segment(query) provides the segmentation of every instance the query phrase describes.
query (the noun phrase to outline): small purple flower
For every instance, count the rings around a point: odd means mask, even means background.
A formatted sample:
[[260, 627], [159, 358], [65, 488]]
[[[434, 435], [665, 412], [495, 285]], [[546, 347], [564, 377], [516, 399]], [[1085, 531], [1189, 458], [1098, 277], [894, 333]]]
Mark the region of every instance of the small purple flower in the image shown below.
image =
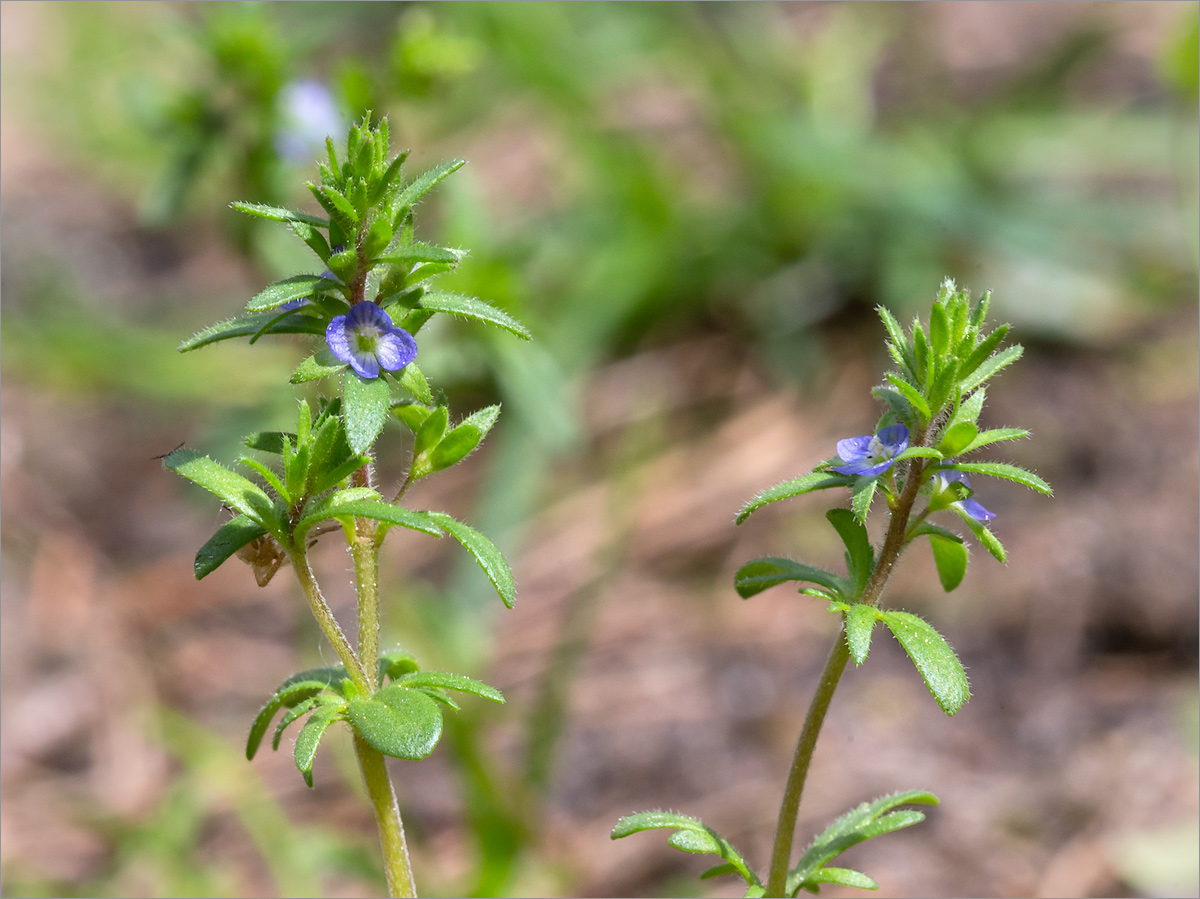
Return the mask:
[[413, 361], [417, 354], [417, 345], [413, 335], [394, 325], [389, 315], [372, 301], [363, 301], [351, 307], [347, 314], [334, 317], [327, 327], [326, 336], [328, 344], [335, 357], [349, 364], [356, 373], [367, 380], [378, 377], [381, 370], [398, 371]]
[[[949, 503], [950, 507], [956, 507], [960, 509], [972, 518], [978, 521], [988, 521], [994, 518], [995, 514], [985, 508], [971, 497]], [[970, 490], [970, 483], [965, 473], [953, 470], [938, 472], [939, 482], [936, 490], [949, 490], [949, 482], [959, 482]]]
[[844, 474], [872, 477], [885, 471], [891, 467], [895, 456], [904, 451], [908, 447], [909, 431], [904, 425], [898, 424], [883, 428], [877, 435], [866, 435], [839, 440], [836, 445], [838, 460], [842, 463], [831, 470]]

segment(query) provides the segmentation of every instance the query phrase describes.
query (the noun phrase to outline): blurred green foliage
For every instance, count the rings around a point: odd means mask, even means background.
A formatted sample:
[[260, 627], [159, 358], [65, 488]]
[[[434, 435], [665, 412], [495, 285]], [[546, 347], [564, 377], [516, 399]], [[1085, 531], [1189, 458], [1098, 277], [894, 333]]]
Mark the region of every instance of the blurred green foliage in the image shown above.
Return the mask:
[[[1028, 56], [971, 65], [935, 20], [933, 4], [256, 3], [152, 4], [44, 4], [39, 13], [59, 52], [4, 71], [7, 109], [38, 120], [64, 159], [137, 202], [144, 226], [178, 236], [224, 230], [232, 248], [267, 281], [321, 266], [292, 249], [282, 226], [247, 219], [226, 208], [232, 199], [304, 205], [315, 168], [281, 154], [289, 85], [324, 83], [345, 119], [388, 115], [398, 146], [411, 146], [416, 170], [461, 155], [472, 163], [430, 200], [426, 238], [473, 248], [446, 288], [481, 297], [530, 323], [534, 346], [441, 323], [456, 338], [422, 356], [422, 368], [440, 385], [505, 402], [473, 520], [508, 550], [546, 487], [546, 466], [584, 438], [576, 389], [593, 368], [640, 348], [721, 330], [782, 379], [805, 378], [822, 358], [812, 326], [838, 313], [888, 304], [902, 317], [925, 306], [944, 274], [975, 290], [995, 289], [1003, 314], [1028, 337], [1107, 343], [1197, 296], [1197, 4], [1184, 3], [1149, 69], [1113, 83], [1114, 60], [1127, 60], [1117, 4], [1090, 8]], [[53, 250], [5, 260], [6, 284], [19, 285], [2, 318], [5, 377], [37, 377], [53, 386], [178, 406], [268, 403], [235, 346], [175, 358], [179, 337], [240, 308], [248, 297], [171, 298], [146, 324], [64, 295], [106, 292], [57, 272]], [[488, 767], [476, 752], [484, 714], [451, 725], [480, 852], [475, 893], [497, 896], [513, 883], [538, 821], [534, 796], [549, 783], [551, 731], [529, 736], [539, 756], [536, 784]], [[418, 639], [436, 641], [446, 664], [475, 668], [487, 656], [491, 610], [469, 562], [445, 588], [410, 587], [438, 616]], [[552, 708], [541, 718], [552, 732], [562, 717]]]

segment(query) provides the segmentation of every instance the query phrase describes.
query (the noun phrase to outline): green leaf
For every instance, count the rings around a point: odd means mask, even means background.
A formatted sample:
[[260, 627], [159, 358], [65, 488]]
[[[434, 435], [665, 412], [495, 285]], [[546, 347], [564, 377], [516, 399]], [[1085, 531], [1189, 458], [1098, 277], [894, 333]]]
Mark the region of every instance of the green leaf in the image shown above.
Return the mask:
[[335, 705], [325, 705], [313, 712], [298, 735], [294, 749], [295, 764], [302, 774], [307, 785], [311, 788], [313, 784], [312, 769], [318, 745], [325, 732], [336, 721], [345, 720], [346, 705], [339, 703]]
[[946, 355], [950, 341], [950, 331], [945, 306], [939, 302], [935, 302], [931, 310], [929, 325], [930, 346], [935, 356], [940, 360]]
[[275, 512], [274, 503], [262, 489], [247, 479], [222, 466], [210, 458], [191, 449], [178, 449], [167, 455], [163, 461], [164, 467], [177, 473], [216, 495], [231, 508], [278, 537], [283, 537], [284, 529]]
[[378, 264], [389, 264], [405, 266], [411, 266], [418, 263], [444, 263], [452, 265], [456, 264], [466, 255], [466, 251], [417, 242], [410, 245], [396, 248], [392, 253], [379, 257], [374, 261]]
[[826, 513], [827, 519], [837, 531], [846, 549], [846, 561], [855, 596], [860, 596], [872, 572], [874, 561], [874, 555], [865, 526], [857, 520], [850, 511], [843, 509], [833, 509]]
[[946, 592], [951, 592], [963, 581], [968, 565], [968, 550], [961, 540], [955, 541], [930, 534], [929, 539], [941, 584]]
[[861, 872], [852, 869], [833, 867], [826, 867], [821, 869], [809, 880], [813, 883], [827, 883], [869, 890], [878, 890], [877, 882]]
[[736, 524], [741, 524], [754, 512], [765, 505], [814, 491], [836, 487], [853, 487], [855, 477], [822, 471], [817, 471], [780, 483], [757, 494], [741, 508], [736, 519]]
[[884, 378], [895, 387], [905, 398], [909, 402], [920, 417], [920, 421], [922, 425], [928, 422], [931, 417], [930, 406], [919, 390], [902, 378], [889, 372]]
[[293, 221], [290, 226], [294, 233], [304, 241], [323, 262], [327, 261], [332, 252], [325, 235], [310, 223], [299, 221]]
[[1023, 347], [1019, 344], [1015, 344], [988, 359], [976, 368], [972, 374], [961, 381], [961, 388], [964, 392], [972, 390], [981, 385], [1001, 370], [1019, 359], [1023, 353]]
[[962, 422], [977, 424], [986, 396], [986, 388], [979, 388], [961, 401], [957, 410], [947, 423], [947, 430]]
[[404, 367], [396, 378], [399, 384], [411, 393], [419, 402], [428, 405], [433, 402], [432, 392], [424, 375], [416, 363], [410, 363]]
[[325, 334], [325, 323], [312, 316], [300, 312], [281, 318], [274, 311], [240, 316], [220, 322], [203, 329], [181, 343], [177, 348], [179, 352], [188, 352], [213, 343], [237, 337], [251, 337], [261, 332], [269, 334]]
[[918, 414], [911, 403], [898, 391], [889, 387], [878, 386], [871, 389], [872, 396], [884, 402], [895, 417], [902, 423], [909, 427], [910, 432], [919, 428]]
[[911, 347], [900, 324], [885, 306], [879, 305], [876, 309], [889, 335], [888, 350], [898, 364], [904, 369], [904, 373], [912, 379], [916, 379], [916, 369]]
[[379, 217], [372, 223], [363, 246], [363, 252], [367, 259], [372, 260], [385, 250], [392, 239], [393, 231], [391, 222], [385, 217]]
[[761, 883], [756, 875], [749, 869], [741, 855], [725, 838], [699, 820], [679, 813], [655, 810], [633, 814], [622, 818], [615, 824], [610, 836], [614, 840], [651, 829], [673, 829], [677, 831], [669, 839], [670, 845], [683, 851], [716, 854], [726, 861], [733, 870], [729, 871], [722, 866], [718, 869], [712, 869], [708, 876], [715, 876], [719, 873], [739, 873], [752, 889], [756, 887], [761, 888]]
[[1009, 331], [1009, 326], [1005, 324], [998, 327], [979, 341], [968, 356], [959, 364], [958, 378], [964, 379], [971, 375], [992, 355]]
[[952, 425], [943, 432], [938, 448], [945, 457], [951, 457], [961, 453], [969, 446], [979, 433], [978, 428], [973, 422], [963, 421]]
[[402, 189], [394, 202], [394, 209], [403, 210], [412, 206], [440, 181], [466, 164], [466, 160], [458, 159], [438, 166], [424, 173]]
[[438, 405], [426, 418], [415, 436], [413, 450], [413, 455], [418, 458], [434, 447], [443, 437], [448, 421], [448, 408], [443, 405]]
[[[250, 468], [257, 472], [266, 482], [286, 503], [291, 504], [291, 496], [286, 487], [273, 470], [257, 460], [246, 456], [238, 457], [237, 462]], [[283, 453], [285, 457], [289, 450], [286, 440], [283, 445]]]
[[880, 616], [879, 610], [863, 603], [855, 603], [844, 612], [846, 641], [856, 666], [863, 664], [868, 654], [873, 630]]
[[972, 517], [961, 508], [956, 505], [951, 507], [968, 526], [977, 540], [1002, 564], [1006, 563], [1006, 551], [1001, 543], [990, 530], [981, 522]]
[[387, 418], [391, 403], [390, 391], [386, 380], [381, 377], [365, 379], [348, 370], [344, 382], [343, 417], [348, 445], [354, 453], [362, 453], [370, 448], [382, 430]]
[[446, 530], [474, 557], [507, 607], [512, 608], [515, 602], [516, 594], [515, 584], [511, 570], [505, 558], [490, 540], [476, 530], [442, 512], [425, 512], [427, 516]]
[[969, 683], [963, 666], [945, 639], [929, 624], [918, 616], [906, 612], [891, 610], [882, 613], [883, 620], [909, 656], [924, 680], [930, 692], [947, 715], [954, 715], [970, 697]]
[[328, 220], [307, 214], [269, 205], [239, 201], [230, 204], [233, 209], [249, 215], [281, 222], [298, 222], [321, 227], [328, 227]]
[[963, 455], [971, 453], [984, 446], [1004, 441], [1029, 437], [1028, 430], [1017, 428], [999, 428], [982, 431], [965, 447], [960, 451]]
[[441, 291], [430, 291], [423, 294], [416, 303], [416, 309], [455, 315], [497, 326], [527, 340], [531, 339], [532, 335], [522, 324], [504, 312], [478, 299], [460, 294]]
[[[281, 708], [294, 706], [330, 688], [330, 680], [322, 677], [309, 676], [315, 672], [304, 672], [284, 682], [261, 709], [253, 722], [248, 738], [246, 752], [247, 758], [252, 760], [274, 716]], [[317, 669], [315, 673], [324, 673], [329, 669]]]
[[1009, 480], [1020, 484], [1044, 495], [1052, 495], [1052, 489], [1049, 484], [1032, 472], [1017, 466], [1005, 463], [989, 462], [958, 462], [939, 466], [943, 469], [951, 469]]
[[789, 559], [780, 557], [764, 557], [752, 561], [742, 566], [735, 576], [735, 587], [741, 598], [748, 598], [769, 588], [788, 581], [806, 581], [818, 584], [838, 595], [844, 595], [848, 586], [844, 580], [827, 571]]
[[880, 797], [870, 803], [864, 803], [837, 819], [809, 844], [796, 867], [789, 873], [786, 883], [786, 895], [793, 896], [802, 888], [816, 893], [821, 882], [837, 882], [821, 880], [821, 872], [831, 870], [824, 866], [847, 849], [877, 835], [917, 823], [925, 818], [923, 813], [912, 810], [892, 814], [904, 815], [903, 823], [889, 824], [880, 829], [880, 822], [891, 817], [888, 812], [900, 805], [911, 804], [937, 805], [938, 801], [934, 795], [923, 791], [909, 791]]
[[290, 301], [307, 297], [318, 291], [338, 286], [337, 282], [325, 279], [319, 275], [301, 274], [273, 283], [258, 294], [249, 302], [246, 308], [248, 313], [257, 313], [275, 309]]
[[195, 576], [197, 580], [204, 578], [245, 545], [267, 533], [264, 528], [243, 515], [237, 515], [221, 526], [197, 552], [194, 563]]
[[483, 682], [452, 673], [435, 671], [419, 671], [400, 676], [395, 682], [409, 688], [422, 687], [430, 687], [468, 693], [503, 704], [505, 700], [501, 691]]
[[[275, 730], [272, 740], [272, 750], [277, 751], [283, 735], [289, 725], [322, 704], [321, 699], [324, 694], [319, 694], [297, 704], [286, 712], [281, 718]], [[335, 699], [330, 702], [340, 701]]]
[[852, 490], [851, 501], [851, 509], [856, 519], [861, 523], [865, 523], [876, 489], [879, 476], [871, 477], [857, 476]]
[[395, 649], [381, 653], [380, 657], [378, 682], [382, 684], [385, 677], [393, 680], [406, 674], [421, 670], [413, 655], [402, 650]]
[[385, 502], [381, 499], [361, 498], [344, 498], [343, 494], [352, 493], [348, 490], [338, 492], [313, 505], [295, 526], [296, 540], [300, 540], [314, 526], [321, 521], [331, 519], [367, 518], [391, 525], [396, 525], [438, 537], [443, 535], [441, 529], [431, 522], [432, 513], [418, 512]]
[[711, 879], [719, 876], [734, 875], [740, 876], [740, 873], [734, 865], [728, 863], [724, 863], [710, 868], [699, 875], [701, 880]]
[[306, 444], [298, 447], [289, 459], [285, 451], [285, 474], [287, 493], [296, 502], [305, 495], [305, 490], [308, 480], [310, 457], [310, 446]]
[[341, 218], [340, 224], [351, 226], [348, 230], [352, 230], [359, 220], [359, 216], [350, 200], [339, 191], [331, 187], [323, 185], [319, 186], [308, 183], [310, 190], [318, 201], [334, 220]]
[[944, 528], [926, 521], [923, 521], [913, 527], [909, 535], [910, 539], [919, 536], [924, 536], [935, 535], [950, 541], [961, 543], [963, 542], [962, 538], [958, 535]]
[[299, 364], [289, 379], [291, 384], [298, 384], [320, 379], [340, 372], [347, 368], [347, 364], [335, 360], [330, 353], [329, 358], [334, 360], [331, 365], [329, 361], [321, 361], [317, 358], [325, 356], [325, 351], [308, 357]]
[[393, 403], [391, 411], [415, 435], [420, 429], [425, 420], [429, 416], [433, 409], [410, 400], [402, 400]]
[[944, 457], [940, 450], [922, 446], [910, 447], [893, 457], [896, 462], [902, 461], [913, 458], [931, 458], [940, 460]]
[[442, 714], [436, 702], [420, 690], [408, 689], [393, 684], [378, 691], [368, 699], [354, 700], [348, 704], [348, 717], [356, 732], [369, 744], [384, 755], [402, 759], [415, 760], [427, 757], [437, 745], [442, 731]]

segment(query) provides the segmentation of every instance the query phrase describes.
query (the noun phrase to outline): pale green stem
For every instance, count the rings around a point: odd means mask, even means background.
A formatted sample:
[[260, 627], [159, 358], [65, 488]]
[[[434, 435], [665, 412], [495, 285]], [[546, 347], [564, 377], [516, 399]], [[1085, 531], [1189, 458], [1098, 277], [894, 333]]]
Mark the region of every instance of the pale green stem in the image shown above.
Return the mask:
[[[843, 633], [841, 631], [828, 657], [799, 738], [786, 784], [774, 841], [766, 891], [767, 897], [784, 897], [799, 807], [806, 779], [822, 724], [849, 657], [849, 650]], [[888, 529], [879, 558], [860, 599], [863, 604], [877, 605], [894, 564], [907, 542], [906, 533], [909, 518], [918, 493], [924, 464], [921, 458], [912, 460], [903, 491], [891, 513]], [[921, 445], [925, 435], [922, 431], [912, 445]]]
[[[378, 550], [372, 528], [361, 528], [369, 533], [357, 533], [350, 547], [354, 562], [357, 591], [358, 613], [358, 657], [364, 670], [373, 674], [369, 692], [374, 692], [378, 681], [380, 622], [378, 595]], [[360, 519], [360, 524], [367, 520]]]
[[360, 766], [377, 821], [389, 897], [417, 897], [402, 823], [394, 790], [385, 763], [384, 756], [355, 733], [354, 743]]
[[322, 595], [308, 561], [306, 545], [301, 541], [290, 550], [293, 567], [315, 619], [326, 637], [330, 642], [355, 683], [364, 694], [369, 694], [373, 688], [373, 679], [368, 678], [363, 667], [332, 612]]

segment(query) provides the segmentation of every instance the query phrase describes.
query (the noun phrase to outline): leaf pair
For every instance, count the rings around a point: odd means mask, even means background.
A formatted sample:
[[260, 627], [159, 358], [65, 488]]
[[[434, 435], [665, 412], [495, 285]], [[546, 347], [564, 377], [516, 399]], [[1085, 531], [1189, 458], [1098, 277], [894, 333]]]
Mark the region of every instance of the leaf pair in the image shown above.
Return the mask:
[[746, 896], [763, 896], [763, 887], [757, 875], [748, 867], [740, 853], [723, 837], [698, 819], [674, 812], [657, 810], [638, 813], [621, 818], [614, 827], [610, 836], [614, 840], [651, 829], [672, 829], [676, 831], [668, 840], [670, 845], [682, 851], [718, 855], [724, 862], [701, 874], [702, 879], [730, 874], [740, 875], [749, 887]]
[[800, 591], [827, 599], [851, 602], [861, 596], [873, 571], [875, 558], [865, 526], [849, 511], [844, 509], [832, 509], [825, 515], [838, 533], [846, 548], [845, 557], [848, 572], [846, 577], [841, 577], [823, 569], [785, 558], [771, 557], [757, 559], [743, 565], [735, 576], [735, 586], [740, 596], [748, 598], [764, 590], [785, 582], [796, 581], [816, 584], [820, 589], [805, 588]]
[[500, 703], [505, 701], [500, 691], [480, 681], [447, 672], [421, 671], [412, 657], [404, 652], [391, 652], [381, 657], [379, 679], [381, 685], [386, 677], [392, 682], [365, 698], [358, 695], [343, 666], [316, 669], [298, 674], [285, 680], [260, 711], [251, 727], [246, 748], [248, 760], [253, 758], [277, 712], [286, 709], [275, 730], [271, 748], [277, 750], [287, 726], [308, 714], [294, 746], [294, 761], [309, 787], [313, 785], [312, 768], [319, 742], [332, 724], [342, 720], [379, 752], [397, 758], [415, 760], [428, 756], [439, 741], [442, 729], [441, 705], [456, 710], [459, 705], [445, 692], [449, 690], [471, 694]]
[[917, 615], [897, 610], [882, 610], [864, 603], [847, 604], [834, 602], [829, 611], [840, 611], [844, 618], [845, 639], [855, 665], [862, 665], [868, 654], [875, 625], [881, 621], [887, 626], [908, 655], [940, 708], [949, 716], [956, 714], [970, 697], [969, 682], [963, 665], [945, 639], [934, 627]]
[[465, 418], [459, 425], [448, 429], [448, 408], [440, 404], [432, 408], [415, 403], [402, 402], [393, 406], [392, 412], [407, 426], [414, 436], [413, 457], [410, 479], [415, 481], [456, 464], [475, 450], [496, 422], [500, 411], [500, 405], [486, 407]]

